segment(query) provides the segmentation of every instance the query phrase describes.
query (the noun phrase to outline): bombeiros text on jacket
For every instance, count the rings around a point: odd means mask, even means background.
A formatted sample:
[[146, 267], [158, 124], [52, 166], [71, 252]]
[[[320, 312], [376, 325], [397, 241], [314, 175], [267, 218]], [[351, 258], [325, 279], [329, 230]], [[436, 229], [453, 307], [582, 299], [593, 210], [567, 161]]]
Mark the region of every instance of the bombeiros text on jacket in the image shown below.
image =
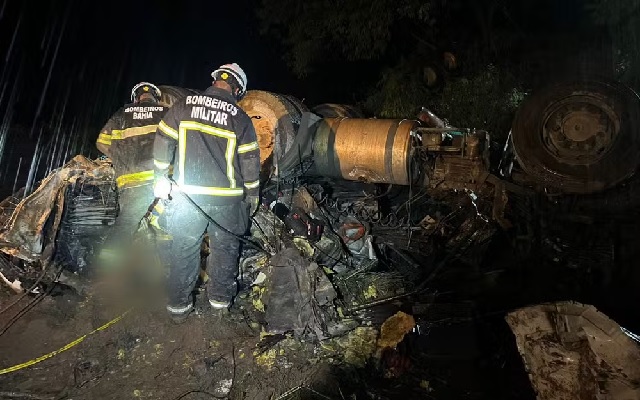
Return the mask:
[[164, 111], [164, 107], [160, 106], [153, 107], [147, 107], [131, 106], [133, 107], [128, 107], [123, 111], [126, 113], [131, 113], [133, 114], [132, 118], [135, 120], [142, 119], [150, 119], [154, 118], [153, 116], [153, 112], [159, 112]]
[[228, 126], [228, 120], [229, 114], [233, 116], [237, 115], [238, 111], [237, 107], [233, 104], [219, 99], [200, 95], [193, 95], [186, 98], [185, 105], [193, 105], [190, 114], [191, 118], [198, 119], [225, 126]]

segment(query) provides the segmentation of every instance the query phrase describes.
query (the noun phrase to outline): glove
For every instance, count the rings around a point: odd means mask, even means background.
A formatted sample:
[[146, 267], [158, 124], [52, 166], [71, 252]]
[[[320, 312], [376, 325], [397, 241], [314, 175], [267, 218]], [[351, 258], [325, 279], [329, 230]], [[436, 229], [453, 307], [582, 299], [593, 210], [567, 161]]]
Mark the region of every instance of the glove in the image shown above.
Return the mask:
[[247, 204], [248, 202], [249, 208], [249, 215], [252, 216], [254, 215], [258, 207], [259, 203], [259, 196], [247, 196], [246, 199]]
[[164, 200], [168, 199], [171, 192], [172, 187], [171, 182], [165, 178], [161, 178], [155, 182], [154, 187], [154, 197], [159, 198]]

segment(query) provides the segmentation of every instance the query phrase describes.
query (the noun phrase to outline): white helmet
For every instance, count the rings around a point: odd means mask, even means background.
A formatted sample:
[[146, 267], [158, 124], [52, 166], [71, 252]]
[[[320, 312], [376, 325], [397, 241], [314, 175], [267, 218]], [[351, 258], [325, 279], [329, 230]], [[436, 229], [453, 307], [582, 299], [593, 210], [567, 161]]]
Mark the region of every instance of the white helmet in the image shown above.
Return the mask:
[[235, 63], [230, 64], [224, 64], [214, 71], [213, 71], [211, 75], [214, 79], [214, 81], [220, 79], [227, 81], [229, 78], [233, 78], [233, 80], [237, 85], [239, 92], [236, 97], [241, 98], [246, 93], [247, 87], [247, 78], [245, 73], [241, 67]]
[[161, 93], [160, 89], [156, 86], [148, 82], [140, 82], [132, 88], [131, 95], [131, 102], [135, 102], [138, 97], [145, 93], [150, 93], [158, 102], [161, 98]]

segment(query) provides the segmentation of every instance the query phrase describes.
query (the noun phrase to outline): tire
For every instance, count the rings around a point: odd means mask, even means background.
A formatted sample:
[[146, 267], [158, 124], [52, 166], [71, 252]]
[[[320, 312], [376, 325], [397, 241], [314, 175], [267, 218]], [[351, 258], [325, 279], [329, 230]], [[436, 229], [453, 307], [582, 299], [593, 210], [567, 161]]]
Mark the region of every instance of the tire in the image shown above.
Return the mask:
[[358, 118], [364, 118], [364, 114], [358, 109], [352, 106], [348, 105], [328, 103], [325, 103], [315, 106], [312, 110], [314, 113], [324, 118], [339, 118], [343, 117]]
[[265, 173], [269, 171], [273, 163], [273, 158], [279, 160], [289, 151], [297, 134], [303, 113], [309, 110], [300, 101], [293, 97], [264, 91], [250, 90], [239, 103], [240, 107], [250, 116], [256, 132], [259, 145], [261, 166]]
[[635, 92], [620, 83], [588, 81], [576, 83], [569, 83], [552, 86], [533, 94], [520, 107], [513, 122], [512, 133], [515, 155], [523, 170], [533, 177], [539, 184], [568, 193], [584, 194], [598, 192], [617, 185], [634, 174], [639, 162], [640, 139], [638, 133], [640, 126], [640, 100]]

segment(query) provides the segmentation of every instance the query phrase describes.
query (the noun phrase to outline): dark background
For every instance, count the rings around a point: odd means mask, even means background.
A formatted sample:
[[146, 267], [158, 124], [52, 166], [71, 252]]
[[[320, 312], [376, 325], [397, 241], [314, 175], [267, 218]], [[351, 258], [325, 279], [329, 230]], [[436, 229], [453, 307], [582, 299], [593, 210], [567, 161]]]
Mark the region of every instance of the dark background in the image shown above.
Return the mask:
[[[396, 112], [383, 102], [376, 102], [376, 92], [395, 98], [415, 96], [401, 108], [401, 117], [410, 117], [419, 105], [433, 106], [437, 113], [463, 126], [486, 128], [496, 137], [508, 132], [515, 103], [506, 105], [499, 101], [514, 89], [523, 95], [556, 80], [585, 79], [592, 75], [616, 77], [619, 60], [628, 61], [626, 71], [640, 71], [638, 46], [626, 39], [640, 36], [640, 19], [635, 0], [433, 0], [435, 24], [426, 37], [433, 40], [436, 48], [425, 52], [402, 18], [394, 23], [386, 50], [374, 57], [351, 57], [340, 49], [340, 34], [331, 39], [316, 28], [316, 23], [336, 15], [329, 12], [312, 13], [302, 21], [309, 34], [323, 41], [307, 75], [296, 75], [285, 57], [291, 55], [294, 37], [288, 29], [298, 16], [286, 14], [287, 8], [299, 3], [293, 0], [176, 0], [170, 1], [0, 0], [0, 200], [27, 183], [30, 169], [32, 184], [79, 153], [93, 157], [99, 156], [94, 144], [99, 130], [114, 111], [129, 100], [131, 87], [140, 81], [202, 89], [210, 84], [210, 72], [223, 63], [238, 62], [248, 74], [249, 88], [293, 95], [309, 106], [327, 102], [359, 104], [371, 115], [388, 116]], [[491, 258], [494, 268], [508, 265], [512, 274], [497, 283], [505, 293], [482, 294], [485, 302], [496, 307], [516, 306], [537, 299], [571, 298], [595, 304], [633, 330], [639, 325], [633, 311], [637, 301], [622, 301], [625, 296], [635, 300], [635, 281], [629, 280], [627, 291], [606, 289], [583, 295], [590, 289], [564, 270], [558, 272], [555, 264], [542, 269], [536, 259], [523, 267], [518, 260]], [[440, 64], [442, 51], [453, 51], [460, 61], [460, 67], [448, 74], [446, 84], [425, 90], [419, 76], [423, 66]], [[307, 0], [315, 5], [345, 5], [392, 4], [386, 0]], [[511, 341], [511, 334], [494, 330], [503, 322], [501, 314], [483, 329], [493, 335], [494, 343]], [[378, 14], [361, 13], [360, 18], [370, 18], [373, 26], [389, 12], [384, 6]], [[488, 28], [478, 13], [495, 6], [497, 10]], [[258, 14], [272, 18], [272, 31], [262, 34]], [[600, 24], [588, 5], [592, 4], [616, 11], [609, 14], [600, 11]], [[499, 369], [508, 383], [511, 371], [502, 365], [494, 369], [481, 367], [489, 375]], [[467, 269], [460, 269], [465, 275], [451, 277], [456, 289], [459, 277], [470, 280]], [[636, 259], [635, 246], [624, 255], [623, 261]], [[626, 78], [638, 84], [640, 73]], [[397, 4], [416, 4], [410, 0], [398, 0]], [[473, 112], [481, 119], [464, 119]], [[489, 77], [499, 80], [482, 86]], [[395, 87], [384, 85], [395, 80], [399, 83]], [[489, 65], [495, 73], [485, 74]], [[565, 279], [555, 281], [553, 273]], [[522, 371], [520, 379], [528, 386]]]
[[[19, 161], [23, 157], [17, 187], [24, 185], [40, 129], [44, 129], [40, 145], [41, 150], [54, 145], [56, 135], [72, 132], [70, 155], [81, 153], [97, 156], [93, 144], [100, 128], [117, 108], [128, 101], [131, 87], [141, 81], [203, 89], [209, 85], [211, 71], [223, 63], [237, 62], [246, 70], [251, 87], [302, 95], [305, 91], [290, 74], [271, 43], [259, 35], [255, 26], [252, 1], [243, 0], [226, 2], [200, 1], [173, 2], [167, 1], [124, 1], [36, 0], [18, 1], [4, 0], [0, 6], [0, 52], [2, 61], [0, 112], [2, 135], [6, 138], [0, 169], [1, 195], [7, 195], [12, 188]], [[39, 165], [48, 164], [44, 157]], [[38, 179], [44, 174], [41, 167]]]
[[[238, 0], [223, 2], [202, 0], [162, 1], [2, 0], [0, 4], [0, 63], [0, 197], [26, 184], [30, 168], [33, 183], [78, 153], [98, 157], [94, 142], [100, 128], [117, 108], [128, 101], [131, 87], [140, 81], [202, 89], [210, 84], [210, 72], [222, 63], [237, 62], [246, 70], [250, 89], [260, 89], [297, 96], [310, 106], [325, 102], [357, 104], [388, 88], [380, 86], [381, 71], [392, 70], [385, 79], [399, 78], [401, 95], [414, 88], [409, 71], [396, 69], [397, 60], [407, 57], [415, 61], [420, 49], [400, 20], [392, 29], [392, 39], [380, 56], [347, 61], [334, 42], [326, 42], [307, 76], [295, 75], [283, 59], [290, 51], [291, 37], [261, 32], [258, 13], [277, 18], [289, 4], [301, 4], [286, 0]], [[492, 0], [434, 0], [436, 51], [452, 50], [464, 64], [451, 78], [459, 79], [471, 76], [489, 62], [516, 74], [523, 90], [536, 89], [551, 78], [590, 72], [610, 74], [612, 48], [607, 29], [590, 23], [585, 0], [526, 0], [519, 2]], [[481, 31], [476, 12], [496, 2], [497, 11], [489, 31], [506, 43], [500, 51], [485, 52], [480, 44]], [[418, 97], [401, 117], [408, 117], [418, 102], [429, 105], [447, 102], [436, 97]], [[462, 116], [469, 113], [455, 105], [445, 110]], [[317, 20], [302, 21], [309, 26], [329, 16], [318, 13]], [[369, 114], [386, 115], [382, 106], [369, 110]], [[374, 22], [388, 11], [382, 10], [379, 15], [364, 15]], [[498, 130], [508, 131], [508, 114]], [[480, 106], [488, 101], [481, 98], [467, 101]], [[477, 112], [501, 113], [500, 109]], [[338, 8], [342, 1], [330, 4]], [[344, 2], [355, 5], [359, 0]]]

